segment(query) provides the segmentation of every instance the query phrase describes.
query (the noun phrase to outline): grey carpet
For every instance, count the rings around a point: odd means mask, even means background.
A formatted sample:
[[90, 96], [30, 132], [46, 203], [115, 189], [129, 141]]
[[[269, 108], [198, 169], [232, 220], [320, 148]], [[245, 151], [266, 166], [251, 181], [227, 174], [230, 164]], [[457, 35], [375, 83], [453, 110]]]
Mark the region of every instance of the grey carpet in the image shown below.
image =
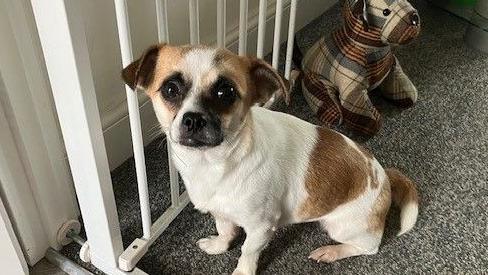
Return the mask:
[[[319, 264], [307, 259], [309, 252], [319, 246], [332, 242], [317, 224], [294, 225], [279, 230], [267, 249], [263, 252], [259, 264], [259, 271], [265, 274], [351, 274], [452, 273], [475, 274], [488, 273], [488, 110], [488, 57], [472, 50], [463, 43], [464, 22], [451, 14], [433, 7], [421, 0], [414, 0], [414, 4], [419, 10], [422, 20], [422, 35], [411, 44], [394, 50], [403, 67], [419, 89], [419, 102], [415, 107], [405, 110], [398, 109], [373, 96], [384, 118], [384, 127], [376, 137], [368, 140], [356, 136], [352, 136], [371, 150], [385, 167], [399, 167], [417, 183], [422, 199], [419, 219], [414, 231], [400, 237], [394, 237], [398, 226], [398, 211], [391, 211], [386, 232], [378, 254], [345, 259], [331, 264]], [[210, 256], [199, 250], [195, 243], [198, 239], [216, 233], [211, 216], [198, 213], [190, 204], [151, 247], [137, 266], [150, 274], [228, 274], [236, 266], [244, 236], [235, 241], [230, 251], [222, 255]], [[122, 230], [123, 244], [128, 245], [133, 239], [142, 235], [141, 229], [133, 160], [129, 160], [113, 172], [112, 176]], [[146, 148], [152, 216], [156, 219], [169, 205], [169, 189], [165, 143], [158, 139]], [[337, 5], [300, 31], [297, 36], [300, 47], [305, 50], [322, 35], [336, 29], [341, 19]], [[291, 113], [308, 121], [317, 122], [310, 112], [298, 88], [289, 107], [279, 104], [276, 109]], [[79, 261], [75, 253], [78, 248], [72, 245], [65, 248], [64, 252]]]

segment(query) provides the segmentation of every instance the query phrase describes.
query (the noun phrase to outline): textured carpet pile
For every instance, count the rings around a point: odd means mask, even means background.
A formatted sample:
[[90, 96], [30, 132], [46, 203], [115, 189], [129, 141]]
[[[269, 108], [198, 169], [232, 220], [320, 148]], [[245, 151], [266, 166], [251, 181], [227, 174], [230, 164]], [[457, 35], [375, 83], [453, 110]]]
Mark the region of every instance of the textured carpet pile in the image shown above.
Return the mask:
[[[488, 273], [488, 57], [471, 49], [463, 43], [463, 35], [466, 25], [464, 21], [421, 0], [410, 1], [418, 8], [422, 22], [421, 36], [410, 44], [394, 50], [405, 71], [419, 90], [419, 101], [414, 108], [403, 110], [392, 106], [372, 94], [373, 99], [383, 115], [384, 126], [377, 136], [368, 140], [355, 136], [351, 136], [370, 149], [385, 167], [398, 167], [416, 182], [422, 198], [418, 222], [413, 231], [400, 237], [395, 236], [399, 224], [397, 211], [390, 211], [385, 234], [378, 254], [345, 259], [331, 264], [317, 263], [306, 258], [313, 249], [332, 242], [316, 223], [295, 225], [280, 229], [260, 258], [258, 271], [264, 274], [348, 274], [453, 273], [473, 274]], [[229, 274], [235, 268], [244, 236], [238, 238], [227, 253], [220, 255], [207, 255], [194, 244], [198, 239], [217, 233], [211, 216], [198, 213], [190, 203], [153, 245], [137, 266], [150, 274]], [[131, 159], [112, 172], [113, 183], [125, 247], [142, 234], [134, 165]], [[157, 139], [146, 148], [146, 154], [152, 215], [155, 220], [170, 204], [165, 140]], [[341, 23], [339, 4], [335, 6], [297, 33], [298, 45], [305, 51], [321, 36], [333, 30]], [[301, 89], [296, 88], [289, 107], [281, 103], [275, 108], [312, 122], [316, 122], [301, 94]], [[63, 251], [78, 262], [77, 245], [70, 245]], [[349, 135], [348, 130], [338, 129]]]

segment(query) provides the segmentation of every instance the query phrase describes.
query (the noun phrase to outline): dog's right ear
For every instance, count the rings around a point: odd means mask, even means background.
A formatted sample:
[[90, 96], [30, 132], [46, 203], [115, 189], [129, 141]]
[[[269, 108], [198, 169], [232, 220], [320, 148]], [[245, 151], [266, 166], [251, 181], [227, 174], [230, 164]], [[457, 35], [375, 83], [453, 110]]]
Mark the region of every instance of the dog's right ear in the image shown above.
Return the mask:
[[163, 45], [156, 45], [147, 49], [142, 56], [142, 57], [134, 61], [122, 70], [122, 78], [126, 84], [134, 90], [137, 88], [146, 89], [154, 79], [154, 73], [158, 58], [160, 50]]
[[250, 69], [249, 73], [254, 86], [255, 93], [253, 99], [254, 103], [264, 104], [271, 98], [274, 93], [284, 97], [286, 103], [289, 104], [290, 100], [290, 85], [288, 81], [284, 78], [271, 66], [262, 59], [252, 58], [247, 58], [250, 62]]

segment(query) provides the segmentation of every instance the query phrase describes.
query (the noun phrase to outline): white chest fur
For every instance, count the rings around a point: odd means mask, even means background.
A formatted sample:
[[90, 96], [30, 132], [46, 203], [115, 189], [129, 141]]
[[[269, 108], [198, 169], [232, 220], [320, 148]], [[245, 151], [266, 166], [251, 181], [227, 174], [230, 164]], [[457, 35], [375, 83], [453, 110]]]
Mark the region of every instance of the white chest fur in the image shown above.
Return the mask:
[[233, 144], [224, 144], [212, 149], [202, 150], [190, 149], [174, 144], [174, 161], [184, 181], [191, 200], [197, 209], [223, 216], [242, 226], [249, 223], [260, 222], [264, 219], [275, 225], [295, 222], [294, 213], [297, 204], [306, 196], [303, 184], [308, 165], [309, 157], [317, 137], [316, 129], [314, 125], [286, 114], [271, 111], [257, 107], [253, 107], [251, 113], [252, 124], [251, 139], [240, 139]]

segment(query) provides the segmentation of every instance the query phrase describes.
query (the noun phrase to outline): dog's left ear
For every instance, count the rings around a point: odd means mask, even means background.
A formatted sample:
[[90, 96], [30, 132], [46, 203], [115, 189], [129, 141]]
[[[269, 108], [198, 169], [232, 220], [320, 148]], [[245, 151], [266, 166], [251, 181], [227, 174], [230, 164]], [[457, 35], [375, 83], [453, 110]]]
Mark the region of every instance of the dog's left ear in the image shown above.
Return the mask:
[[369, 30], [369, 25], [367, 9], [367, 0], [355, 0], [355, 4], [353, 6], [352, 10], [354, 15], [360, 17], [358, 18], [362, 21], [364, 30], [367, 31]]
[[154, 79], [154, 72], [156, 65], [161, 45], [156, 45], [147, 49], [142, 56], [142, 57], [134, 61], [122, 70], [122, 78], [126, 84], [134, 90], [138, 88], [146, 89]]
[[255, 94], [253, 99], [254, 103], [266, 103], [271, 97], [275, 93], [280, 96], [284, 97], [286, 104], [289, 104], [290, 100], [290, 86], [288, 81], [279, 74], [276, 70], [263, 60], [255, 58], [250, 58], [251, 65], [249, 71], [250, 77], [254, 87]]

